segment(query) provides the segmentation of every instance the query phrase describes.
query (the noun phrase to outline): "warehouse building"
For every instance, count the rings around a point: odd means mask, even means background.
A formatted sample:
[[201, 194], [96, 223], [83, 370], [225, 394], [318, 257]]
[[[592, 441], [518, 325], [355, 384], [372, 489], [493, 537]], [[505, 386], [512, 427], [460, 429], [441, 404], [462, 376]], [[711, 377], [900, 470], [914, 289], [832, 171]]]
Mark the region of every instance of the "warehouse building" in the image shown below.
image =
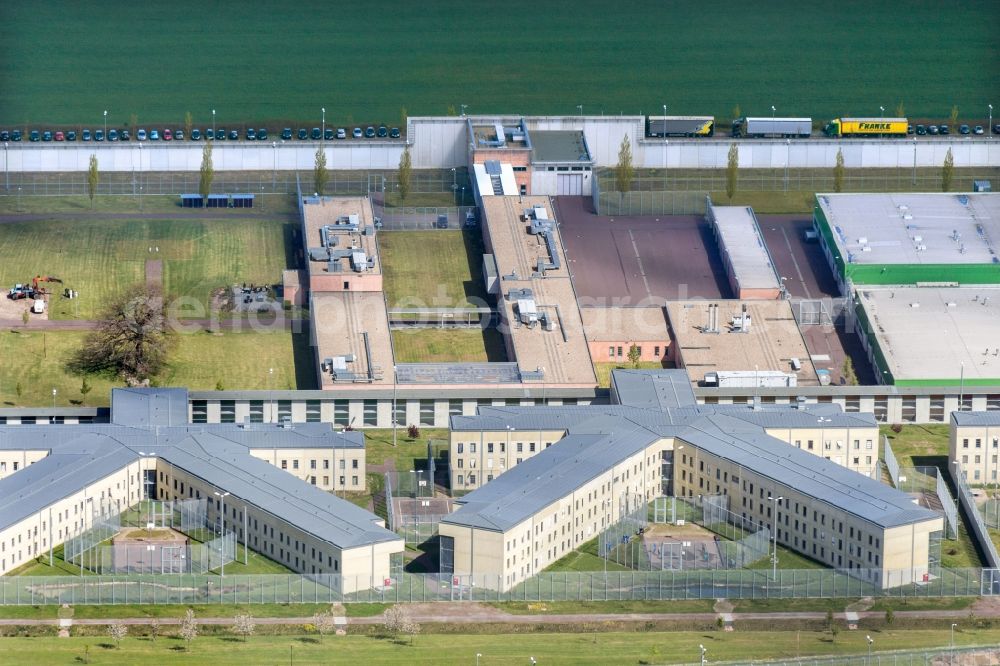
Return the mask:
[[115, 389], [112, 396], [111, 424], [0, 428], [0, 575], [11, 571], [88, 530], [108, 506], [119, 512], [145, 499], [208, 499], [208, 519], [219, 520], [223, 505], [218, 496], [225, 495], [225, 518], [240, 542], [297, 572], [342, 574], [342, 592], [375, 587], [391, 576], [391, 557], [403, 550], [403, 542], [376, 516], [328, 492], [340, 475], [339, 488], [364, 490], [364, 436], [353, 432], [337, 433], [324, 424], [278, 425], [189, 425], [186, 389]]
[[1000, 195], [981, 193], [958, 194], [942, 193], [892, 193], [888, 194], [816, 194], [814, 222], [827, 258], [844, 294], [848, 280], [856, 285], [915, 285], [919, 283], [992, 284], [1000, 282]]
[[485, 408], [476, 416], [452, 418], [452, 454], [457, 473], [484, 475], [491, 471], [495, 479], [458, 500], [459, 508], [440, 522], [442, 571], [474, 576], [475, 583], [509, 589], [589, 540], [618, 519], [619, 502], [624, 495], [639, 495], [647, 501], [660, 494], [724, 496], [728, 510], [775, 530], [777, 540], [792, 550], [885, 588], [916, 582], [930, 574], [933, 536], [944, 528], [941, 516], [917, 505], [909, 496], [834, 461], [834, 455], [845, 456], [869, 473], [877, 468], [877, 427], [870, 415], [844, 414], [836, 406], [698, 406], [685, 373], [678, 371], [614, 371], [612, 381], [613, 406], [549, 408]]
[[879, 383], [901, 386], [997, 386], [1000, 379], [1000, 287], [991, 286], [923, 287], [865, 287], [857, 289], [855, 297], [856, 326], [859, 337], [871, 361]]
[[949, 459], [950, 466], [957, 464], [970, 485], [994, 485], [1000, 482], [1000, 412], [978, 412], [956, 411], [951, 413]]
[[739, 206], [716, 206], [709, 203], [706, 215], [717, 241], [730, 286], [737, 299], [776, 299], [784, 297], [784, 284], [777, 272], [760, 230], [757, 219], [751, 207]]

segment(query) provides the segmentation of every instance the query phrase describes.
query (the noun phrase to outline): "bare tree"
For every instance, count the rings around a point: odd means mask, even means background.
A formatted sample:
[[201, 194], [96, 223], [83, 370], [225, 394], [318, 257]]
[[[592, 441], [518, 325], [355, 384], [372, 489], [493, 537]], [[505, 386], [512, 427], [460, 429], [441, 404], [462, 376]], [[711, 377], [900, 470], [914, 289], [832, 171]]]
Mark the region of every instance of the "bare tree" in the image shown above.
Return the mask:
[[99, 181], [98, 161], [96, 155], [94, 153], [90, 156], [87, 180], [88, 184], [88, 193], [93, 209], [94, 205], [94, 201]]
[[845, 173], [844, 159], [843, 154], [841, 149], [838, 149], [838, 152], [836, 156], [836, 163], [834, 169], [834, 190], [838, 193], [842, 192]]
[[189, 649], [190, 644], [198, 635], [198, 626], [193, 609], [188, 608], [182, 621], [179, 634], [186, 644], [186, 649]]
[[325, 152], [322, 146], [317, 149], [315, 156], [314, 173], [314, 190], [316, 194], [322, 196], [328, 179], [327, 160]]
[[627, 133], [621, 142], [618, 157], [618, 162], [615, 168], [615, 177], [616, 189], [620, 194], [630, 190], [634, 176], [634, 170], [632, 152], [630, 141]]
[[726, 174], [726, 191], [728, 199], [731, 201], [737, 190], [739, 159], [739, 150], [737, 144], [733, 143], [729, 149]]
[[160, 624], [158, 619], [154, 618], [149, 621], [149, 629], [151, 638], [154, 643], [159, 634], [160, 630]]
[[410, 152], [408, 146], [402, 153], [399, 163], [397, 176], [399, 192], [401, 200], [405, 201], [410, 192], [411, 183], [412, 163]]
[[332, 613], [328, 611], [324, 612], [318, 613], [313, 616], [313, 624], [320, 636], [323, 636], [334, 631], [336, 627], [335, 623], [335, 619]]
[[232, 628], [235, 634], [242, 635], [245, 643], [248, 637], [254, 634], [256, 624], [252, 615], [243, 613], [241, 614], [237, 614], [234, 618], [234, 624]]
[[193, 124], [193, 119], [192, 115], [189, 111], [185, 113], [184, 124], [184, 129], [186, 137], [190, 140]]
[[108, 625], [107, 632], [110, 637], [116, 642], [116, 649], [120, 648], [120, 641], [128, 635], [128, 626], [122, 622], [118, 621]]
[[905, 117], [905, 109], [904, 104], [901, 100], [897, 105], [895, 114], [897, 118], [901, 118]]
[[169, 338], [165, 318], [163, 299], [158, 290], [144, 285], [122, 290], [117, 296], [112, 298], [97, 322], [97, 329], [91, 332], [70, 364], [75, 371], [88, 373], [111, 371], [130, 382], [140, 382], [153, 376], [161, 369], [167, 358]]
[[957, 123], [959, 115], [959, 107], [956, 105], [954, 105], [951, 110], [950, 116], [950, 120], [952, 124]]

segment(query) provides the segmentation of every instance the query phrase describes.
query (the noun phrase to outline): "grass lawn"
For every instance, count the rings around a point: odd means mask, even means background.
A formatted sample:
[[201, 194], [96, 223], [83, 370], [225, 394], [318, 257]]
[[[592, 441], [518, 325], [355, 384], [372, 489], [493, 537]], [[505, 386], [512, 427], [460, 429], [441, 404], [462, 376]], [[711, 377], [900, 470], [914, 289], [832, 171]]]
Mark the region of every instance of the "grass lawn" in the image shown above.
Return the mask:
[[[778, 569], [800, 570], [807, 569], [827, 569], [829, 567], [797, 553], [779, 544], [778, 547]], [[769, 570], [773, 568], [770, 556], [766, 556], [747, 566], [746, 568], [754, 570]]]
[[[617, 4], [610, 22], [607, 3], [582, 0], [568, 14], [559, 4], [515, 2], [499, 25], [490, 6], [446, 2], [417, 7], [401, 0], [381, 3], [378, 22], [364, 3], [348, 3], [329, 13], [327, 4], [312, 0], [296, 4], [294, 12], [276, 4], [228, 16], [209, 31], [190, 30], [185, 21], [164, 21], [156, 6], [109, 0], [98, 13], [82, 2], [41, 5], [23, 0], [9, 0], [0, 32], [5, 72], [17, 72], [17, 85], [0, 98], [0, 119], [5, 123], [87, 123], [92, 130], [102, 123], [101, 109], [108, 109], [108, 125], [121, 126], [135, 113], [141, 126], [164, 122], [180, 127], [188, 110], [201, 128], [212, 122], [214, 108], [218, 125], [242, 128], [242, 123], [297, 118], [317, 126], [325, 104], [327, 126], [379, 123], [400, 125], [401, 114], [441, 114], [469, 103], [468, 113], [572, 114], [581, 103], [585, 114], [658, 113], [666, 102], [671, 114], [708, 114], [727, 122], [738, 103], [743, 114], [766, 114], [773, 103], [780, 114], [828, 119], [840, 115], [875, 114], [882, 103], [891, 114], [902, 101], [908, 114], [946, 119], [953, 104], [960, 108], [962, 121], [987, 114], [984, 100], [995, 99], [996, 85], [990, 76], [971, 76], [959, 86], [955, 74], [998, 61], [995, 5], [987, 0], [971, 0], [943, 11], [931, 0], [914, 0], [904, 9], [889, 1], [872, 2], [831, 22], [828, 5], [780, 0], [745, 13], [743, 3], [727, 0], [706, 11], [699, 4], [643, 2]], [[301, 68], [332, 43], [337, 43], [338, 67]], [[525, 51], [518, 25], [527, 25], [546, 38], [547, 47]], [[205, 7], [191, 1], [173, 6], [177, 16], [192, 17]], [[394, 86], [375, 86], [371, 72], [392, 72]], [[767, 50], [742, 35], [768, 34]], [[267, 95], [259, 95], [260, 81], [275, 82]], [[163, 81], [185, 81], [183, 95]], [[431, 36], [415, 50], [414, 35]], [[672, 34], [668, 45], [661, 40], [664, 28]], [[116, 39], [107, 39], [108, 17]], [[857, 63], [865, 63], [864, 76], [857, 76]]]
[[[72, 663], [83, 659], [87, 645], [90, 664], [122, 664], [154, 661], [159, 664], [189, 664], [194, 659], [218, 665], [273, 664], [289, 660], [299, 664], [330, 663], [333, 654], [337, 663], [392, 664], [470, 664], [479, 653], [484, 664], [527, 664], [532, 656], [539, 664], [623, 664], [649, 660], [655, 663], [690, 662], [698, 656], [698, 644], [704, 645], [711, 661], [803, 655], [826, 655], [865, 654], [868, 648], [864, 632], [843, 632], [833, 641], [828, 632], [796, 631], [716, 632], [649, 632], [521, 633], [513, 640], [509, 634], [426, 634], [413, 639], [396, 640], [358, 635], [321, 638], [315, 635], [258, 635], [244, 642], [225, 635], [198, 636], [186, 651], [174, 627], [162, 628], [158, 642], [135, 636], [144, 630], [136, 628], [115, 650], [113, 641], [104, 636], [5, 638], [5, 654], [13, 659], [6, 663]], [[951, 633], [946, 629], [877, 631], [874, 637], [880, 650], [948, 646]], [[1000, 629], [965, 629], [955, 633], [955, 645], [991, 645], [1000, 640]]]
[[[165, 386], [184, 386], [194, 390], [212, 390], [220, 380], [226, 389], [315, 388], [307, 334], [294, 335], [284, 330], [273, 333], [228, 333], [217, 335], [202, 332], [176, 336], [168, 365], [155, 380], [157, 384]], [[66, 364], [81, 345], [86, 333], [72, 331], [40, 332], [0, 331], [0, 358], [5, 359], [0, 379], [0, 402], [6, 406], [52, 406], [52, 388], [57, 390], [55, 405], [79, 405], [83, 398], [80, 392], [82, 377], [67, 371]], [[123, 382], [100, 375], [87, 377], [92, 389], [85, 402], [87, 406], [108, 404], [112, 387], [121, 386]], [[23, 394], [17, 397], [16, 386], [20, 382]], [[269, 378], [267, 368], [274, 368], [274, 378]]]
[[407, 428], [399, 427], [396, 432], [397, 446], [393, 446], [393, 429], [365, 429], [366, 447], [366, 465], [382, 465], [388, 460], [393, 460], [398, 471], [407, 471], [413, 469], [427, 469], [427, 440], [435, 440], [442, 442], [449, 442], [449, 431], [444, 429], [420, 428], [420, 436], [414, 440], [407, 437]]
[[905, 424], [899, 433], [893, 432], [890, 425], [880, 426], [880, 433], [888, 438], [894, 454], [901, 467], [914, 466], [935, 466], [941, 469], [947, 469], [947, 461], [949, 442], [949, 424]]
[[[234, 604], [208, 605], [154, 604], [90, 605], [72, 605], [72, 615], [73, 619], [134, 618], [155, 617], [159, 618], [176, 617], [183, 617], [188, 608], [194, 610], [197, 617], [229, 617], [242, 612], [250, 613], [257, 617], [309, 617], [318, 612], [325, 612], [331, 607], [327, 604], [254, 604], [250, 605]], [[0, 606], [0, 618], [11, 619], [45, 619], [58, 617], [60, 608], [57, 604], [45, 606]], [[358, 604], [363, 607], [376, 604]]]
[[[611, 372], [616, 369], [632, 369], [632, 364], [625, 362], [620, 363], [608, 362], [594, 362], [599, 387], [608, 388], [610, 387]], [[661, 369], [664, 367], [662, 363], [653, 361], [643, 361], [638, 363], [638, 369]]]
[[544, 572], [588, 572], [605, 570], [610, 571], [631, 571], [631, 569], [615, 562], [614, 560], [606, 560], [598, 555], [598, 539], [596, 538], [582, 544], [579, 548], [556, 561], [545, 568]]
[[650, 601], [641, 600], [631, 601], [563, 601], [529, 602], [490, 602], [489, 605], [509, 614], [518, 615], [599, 614], [662, 613], [691, 613], [712, 612], [715, 601], [707, 600]]
[[[183, 210], [179, 204], [179, 197], [175, 195], [143, 195], [141, 203], [136, 196], [97, 194], [92, 204], [87, 195], [46, 195], [30, 196], [26, 194], [20, 197], [4, 192], [0, 195], [0, 215], [14, 214], [73, 213], [157, 213], [184, 212], [193, 215], [200, 211]], [[277, 194], [262, 195], [258, 193], [255, 197], [255, 211], [270, 214], [289, 214], [297, 212], [295, 197], [291, 195]], [[242, 210], [237, 209], [213, 209], [212, 214], [227, 215], [234, 218], [241, 217]], [[62, 175], [65, 179], [84, 179], [86, 174]]]
[[501, 335], [494, 329], [464, 329], [418, 328], [391, 331], [396, 361], [400, 363], [459, 362], [499, 362], [506, 361], [505, 347]]
[[379, 234], [379, 248], [383, 265], [384, 285], [388, 306], [392, 308], [401, 307], [427, 308], [432, 307], [485, 307], [486, 295], [481, 276], [483, 247], [479, 229], [472, 230], [410, 231], [389, 231]]
[[53, 275], [64, 279], [64, 285], [56, 285], [58, 295], [64, 287], [79, 290], [80, 298], [72, 301], [56, 297], [51, 300], [49, 317], [56, 319], [92, 318], [100, 311], [102, 302], [123, 287], [145, 282], [145, 260], [154, 259], [164, 261], [163, 281], [166, 293], [172, 298], [184, 297], [196, 300], [203, 308], [201, 314], [192, 308], [180, 313], [184, 316], [206, 317], [211, 290], [235, 283], [250, 282], [259, 284], [280, 282], [282, 270], [291, 265], [293, 222], [229, 217], [222, 219], [196, 220], [106, 220], [84, 219], [10, 223], [4, 225], [0, 240], [0, 287], [29, 280], [36, 275]]

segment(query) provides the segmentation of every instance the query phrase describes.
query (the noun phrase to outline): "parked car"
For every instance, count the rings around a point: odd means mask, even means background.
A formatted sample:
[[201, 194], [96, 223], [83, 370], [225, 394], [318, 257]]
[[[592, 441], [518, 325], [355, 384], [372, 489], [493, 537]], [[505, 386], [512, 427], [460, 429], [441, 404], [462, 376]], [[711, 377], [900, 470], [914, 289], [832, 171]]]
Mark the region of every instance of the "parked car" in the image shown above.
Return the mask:
[[156, 141], [160, 140], [160, 135], [159, 130], [155, 129], [151, 129], [153, 130], [150, 130], [149, 137], [150, 141]]
[[238, 130], [232, 129], [234, 130], [230, 130], [229, 135], [229, 140], [237, 140], [239, 139], [239, 135]]
[[390, 129], [389, 136], [391, 138], [397, 139], [401, 137], [399, 128], [394, 127]]
[[65, 136], [64, 132], [60, 131], [56, 131], [54, 135], [54, 140], [58, 142], [62, 142], [65, 141]]
[[205, 131], [205, 136], [206, 140], [213, 140], [215, 137], [215, 133], [214, 129], [208, 127]]
[[292, 139], [292, 132], [291, 128], [283, 128], [281, 135], [281, 139], [286, 141]]
[[137, 132], [137, 140], [139, 141], [143, 141], [147, 139], [147, 131], [144, 129], [139, 129]]
[[120, 131], [120, 140], [123, 141], [129, 141], [131, 137], [128, 129], [124, 129]]
[[107, 135], [108, 141], [115, 142], [119, 141], [119, 132], [115, 129], [109, 130]]
[[365, 131], [365, 136], [368, 138], [373, 138], [376, 136], [376, 132], [374, 127], [372, 126], [368, 126]]
[[256, 130], [253, 128], [247, 128], [245, 134], [246, 140], [251, 141], [257, 139]]
[[77, 135], [76, 131], [70, 131], [66, 132], [66, 141], [76, 141], [77, 137]]
[[355, 127], [353, 130], [352, 134], [353, 138], [361, 138], [363, 137], [363, 133], [360, 127]]
[[973, 134], [978, 135], [983, 135], [984, 133], [984, 128], [980, 125], [976, 125], [973, 129]]
[[258, 140], [263, 141], [268, 140], [268, 134], [266, 128], [259, 128], [257, 132]]
[[[11, 130], [11, 140], [17, 142], [22, 141], [22, 130]], [[999, 131], [995, 133], [1000, 133]]]
[[943, 124], [939, 125], [939, 134], [942, 135], [947, 135], [950, 133], [949, 126], [946, 124]]
[[304, 128], [300, 128], [297, 132], [297, 136], [298, 140], [306, 140], [308, 137], [308, 133], [306, 129]]
[[380, 138], [386, 138], [388, 135], [388, 128], [384, 125], [380, 125], [377, 130], [377, 136]]
[[105, 130], [99, 129], [94, 131], [94, 140], [99, 142], [103, 142], [105, 138], [104, 131]]
[[202, 139], [201, 131], [198, 128], [194, 128], [191, 132], [191, 140], [197, 141]]
[[322, 133], [320, 128], [314, 127], [311, 131], [310, 135], [312, 140], [318, 140], [322, 137]]
[[163, 135], [162, 137], [164, 141], [170, 141], [173, 139], [173, 135], [172, 130], [168, 129], [163, 129]]
[[84, 129], [83, 131], [82, 129], [81, 137], [82, 141], [91, 141], [91, 131], [88, 129]]
[[215, 130], [215, 139], [218, 141], [222, 141], [226, 140], [227, 135], [227, 131], [223, 128], [218, 128], [220, 129]]
[[47, 130], [42, 133], [42, 141], [47, 142], [51, 142], [53, 139], [53, 135], [52, 131]]
[[2, 141], [6, 142], [10, 140], [10, 132], [7, 130], [0, 130], [0, 141]]
[[920, 135], [921, 136], [926, 135], [927, 131], [926, 127], [921, 124], [917, 124], [915, 130], [916, 135]]
[[184, 133], [183, 129], [179, 129], [175, 131], [174, 136], [174, 140], [176, 141], [180, 141], [184, 140]]
[[331, 140], [335, 137], [335, 132], [334, 128], [330, 127], [329, 128], [325, 128], [324, 133], [324, 140]]
[[929, 135], [938, 135], [939, 133], [939, 129], [937, 125], [928, 125], [927, 130]]
[[338, 128], [337, 131], [336, 138], [339, 139], [345, 139], [348, 137], [347, 136], [345, 128]]
[[969, 135], [971, 132], [969, 125], [965, 124], [961, 124], [958, 130], [960, 134], [965, 135]]
[[29, 134], [29, 141], [34, 142], [38, 142], [40, 139], [40, 134], [38, 130], [31, 130]]
[[914, 126], [912, 125], [907, 125], [907, 134], [909, 135], [913, 135], [914, 133]]
[[1000, 134], [1000, 123], [992, 125], [992, 133], [995, 134]]
[[439, 229], [448, 229], [448, 217], [445, 213], [437, 216], [436, 227]]

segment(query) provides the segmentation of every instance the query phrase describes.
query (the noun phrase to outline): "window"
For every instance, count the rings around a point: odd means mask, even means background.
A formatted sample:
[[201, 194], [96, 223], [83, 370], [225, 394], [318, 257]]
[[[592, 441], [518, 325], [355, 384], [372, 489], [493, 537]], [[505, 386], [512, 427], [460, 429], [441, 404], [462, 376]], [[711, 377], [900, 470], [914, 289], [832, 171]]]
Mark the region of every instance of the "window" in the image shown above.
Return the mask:
[[457, 453], [460, 454], [464, 453], [464, 443], [459, 442], [458, 444], [457, 442]]
[[222, 400], [220, 403], [220, 422], [225, 423], [235, 423], [235, 401], [231, 400]]
[[661, 357], [660, 356], [660, 346], [656, 345], [658, 346], [654, 346], [654, 356], [657, 358]]
[[609, 358], [614, 358], [615, 354], [615, 347], [610, 345], [608, 354]]
[[373, 427], [378, 425], [378, 404], [376, 400], [370, 399], [363, 400], [363, 421], [364, 425]]
[[916, 396], [902, 396], [902, 407], [901, 412], [903, 422], [916, 422]]
[[406, 401], [395, 401], [394, 418], [396, 426], [406, 426], [406, 421], [407, 405]]
[[280, 468], [284, 470], [287, 470], [287, 460], [281, 460], [280, 463]]
[[617, 346], [617, 357], [621, 358], [623, 355], [623, 349], [621, 346]]
[[494, 443], [490, 442], [487, 446], [488, 446], [487, 453], [491, 453], [490, 454], [494, 453]]
[[279, 423], [284, 422], [290, 422], [292, 419], [292, 406], [290, 400], [279, 400], [277, 408], [277, 418]]
[[419, 401], [420, 409], [420, 424], [426, 426], [433, 426], [435, 423], [435, 401], [432, 399], [422, 399]]
[[295, 470], [299, 469], [299, 460], [297, 459], [292, 460], [293, 468]]
[[192, 403], [192, 423], [207, 423], [207, 400], [194, 400]]
[[306, 400], [306, 422], [320, 422], [321, 418], [321, 404], [319, 400]]
[[341, 400], [334, 400], [334, 424], [340, 426], [350, 426], [349, 413], [349, 400], [339, 399]]
[[464, 485], [464, 475], [460, 474], [458, 475], [457, 476], [457, 485], [462, 486], [460, 485]]
[[461, 416], [463, 413], [463, 400], [459, 399], [449, 399], [449, 416]]
[[263, 423], [264, 421], [263, 407], [264, 403], [262, 400], [253, 400], [249, 402], [249, 421], [252, 423]]
[[352, 485], [357, 486], [359, 485], [359, 478], [357, 475], [353, 475], [355, 476], [352, 476]]

